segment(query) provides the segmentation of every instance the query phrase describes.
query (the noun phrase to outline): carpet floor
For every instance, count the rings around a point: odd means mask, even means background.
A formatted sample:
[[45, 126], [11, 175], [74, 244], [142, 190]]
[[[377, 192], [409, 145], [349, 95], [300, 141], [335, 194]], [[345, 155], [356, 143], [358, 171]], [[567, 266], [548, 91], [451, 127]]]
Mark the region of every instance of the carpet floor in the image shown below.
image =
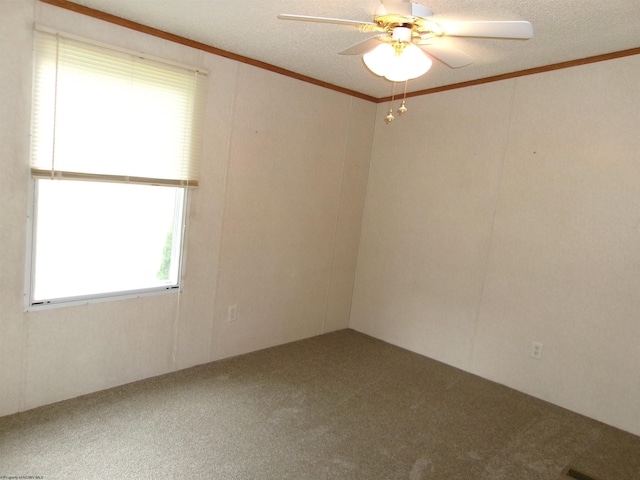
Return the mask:
[[15, 477], [53, 479], [138, 479], [303, 480], [307, 479], [366, 480], [545, 480], [590, 479], [560, 474], [567, 465], [598, 480], [640, 480], [640, 438], [445, 365], [350, 330], [344, 330], [200, 366], [0, 418], [0, 479]]

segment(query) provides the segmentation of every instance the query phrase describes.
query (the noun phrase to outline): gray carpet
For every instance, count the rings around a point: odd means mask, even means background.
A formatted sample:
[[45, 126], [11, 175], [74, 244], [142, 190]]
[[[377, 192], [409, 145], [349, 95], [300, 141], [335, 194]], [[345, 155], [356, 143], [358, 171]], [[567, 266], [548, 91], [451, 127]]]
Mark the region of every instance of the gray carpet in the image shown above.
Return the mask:
[[568, 464], [601, 480], [640, 480], [640, 438], [350, 330], [345, 330], [104, 391], [22, 413], [0, 418], [0, 476], [39, 476], [44, 479], [299, 479], [514, 480], [569, 479], [559, 473]]

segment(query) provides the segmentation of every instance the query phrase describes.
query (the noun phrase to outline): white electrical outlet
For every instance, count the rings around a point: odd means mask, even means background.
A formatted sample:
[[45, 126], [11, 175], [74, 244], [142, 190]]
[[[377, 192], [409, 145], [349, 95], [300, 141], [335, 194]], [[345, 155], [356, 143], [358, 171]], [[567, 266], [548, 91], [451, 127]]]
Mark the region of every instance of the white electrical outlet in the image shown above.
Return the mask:
[[227, 321], [230, 322], [235, 322], [237, 318], [237, 305], [232, 305], [228, 306], [228, 312]]
[[540, 359], [542, 358], [543, 350], [543, 344], [539, 342], [532, 342], [531, 355], [533, 358]]

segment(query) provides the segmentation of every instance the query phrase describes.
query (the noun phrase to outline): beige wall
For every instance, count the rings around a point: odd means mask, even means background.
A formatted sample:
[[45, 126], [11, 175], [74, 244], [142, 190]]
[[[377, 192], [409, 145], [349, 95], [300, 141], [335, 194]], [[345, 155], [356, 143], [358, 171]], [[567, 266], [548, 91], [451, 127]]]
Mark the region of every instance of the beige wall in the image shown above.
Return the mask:
[[[0, 48], [1, 102], [0, 248], [0, 415], [6, 414], [228, 356], [348, 327], [352, 291], [376, 106], [368, 102], [111, 25], [31, 0], [3, 0], [0, 18]], [[34, 21], [66, 32], [210, 70], [201, 185], [190, 197], [184, 288], [180, 295], [171, 294], [24, 313], [23, 303], [29, 195], [29, 144], [32, 34]], [[227, 323], [227, 305], [238, 304], [237, 322]]]
[[[387, 126], [381, 122], [389, 106], [379, 105], [351, 321], [353, 328], [640, 435], [640, 81], [640, 56], [636, 56], [410, 99], [408, 113]], [[531, 358], [530, 352], [533, 340], [545, 344], [541, 361]]]

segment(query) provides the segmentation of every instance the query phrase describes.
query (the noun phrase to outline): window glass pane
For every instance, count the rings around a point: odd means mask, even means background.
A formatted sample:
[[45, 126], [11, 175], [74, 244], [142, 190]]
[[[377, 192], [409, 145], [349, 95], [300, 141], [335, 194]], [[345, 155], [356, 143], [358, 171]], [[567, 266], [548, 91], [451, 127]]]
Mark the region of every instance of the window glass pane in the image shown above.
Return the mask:
[[169, 288], [178, 284], [182, 219], [185, 189], [181, 188], [128, 184], [55, 180], [36, 180], [37, 196], [35, 217], [32, 304], [63, 298], [95, 295], [153, 288]]

